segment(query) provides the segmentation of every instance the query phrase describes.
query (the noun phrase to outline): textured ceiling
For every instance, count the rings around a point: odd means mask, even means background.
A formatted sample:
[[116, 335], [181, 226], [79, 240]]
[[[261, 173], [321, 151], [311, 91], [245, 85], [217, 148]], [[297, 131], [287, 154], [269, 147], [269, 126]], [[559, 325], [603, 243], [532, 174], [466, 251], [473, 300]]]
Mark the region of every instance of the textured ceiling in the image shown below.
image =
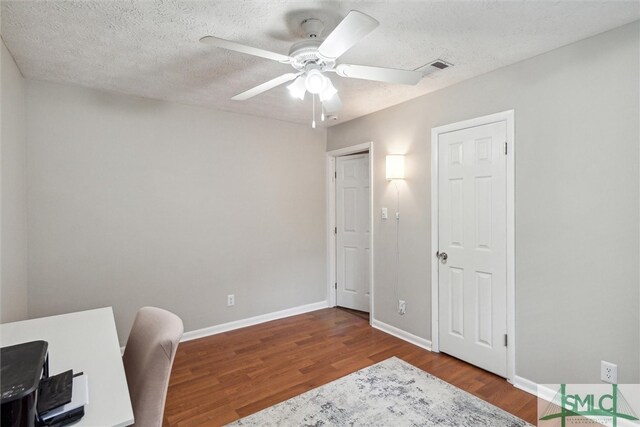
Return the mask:
[[288, 65], [207, 46], [197, 42], [203, 35], [213, 35], [285, 54], [293, 42], [300, 40], [299, 23], [310, 16], [325, 22], [325, 36], [352, 9], [361, 10], [380, 21], [380, 26], [344, 55], [340, 62], [409, 69], [415, 69], [439, 57], [456, 66], [426, 77], [416, 86], [404, 86], [345, 79], [330, 74], [344, 103], [338, 122], [349, 120], [630, 22], [640, 18], [640, 3], [636, 1], [374, 1], [321, 1], [313, 2], [273, 0], [193, 1], [6, 1], [2, 0], [2, 37], [24, 75], [29, 78], [76, 84], [102, 89], [302, 123], [310, 122], [311, 102], [291, 99], [283, 86], [246, 101], [231, 101], [231, 97], [258, 84], [292, 70]]

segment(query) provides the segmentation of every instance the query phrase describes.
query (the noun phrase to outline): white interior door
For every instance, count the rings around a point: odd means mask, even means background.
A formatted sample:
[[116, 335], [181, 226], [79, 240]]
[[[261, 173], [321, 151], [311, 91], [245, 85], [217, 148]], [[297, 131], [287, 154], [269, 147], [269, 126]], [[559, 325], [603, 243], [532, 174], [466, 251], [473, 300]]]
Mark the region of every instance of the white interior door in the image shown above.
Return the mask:
[[336, 179], [337, 263], [337, 305], [357, 310], [369, 312], [370, 306], [370, 195], [369, 153], [336, 157]]
[[440, 350], [501, 376], [507, 377], [507, 358], [506, 335], [507, 331], [506, 208], [506, 122], [501, 121], [442, 134], [438, 137], [438, 249], [441, 257], [438, 264], [439, 308], [439, 338]]

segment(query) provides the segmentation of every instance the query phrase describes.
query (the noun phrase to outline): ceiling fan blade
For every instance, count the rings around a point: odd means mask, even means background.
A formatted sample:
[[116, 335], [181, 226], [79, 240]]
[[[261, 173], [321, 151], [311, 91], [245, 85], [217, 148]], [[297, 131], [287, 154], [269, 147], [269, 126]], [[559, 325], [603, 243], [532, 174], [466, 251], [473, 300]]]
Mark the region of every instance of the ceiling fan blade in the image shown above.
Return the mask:
[[338, 111], [342, 109], [342, 103], [338, 95], [336, 94], [331, 97], [331, 98], [327, 100], [322, 102], [323, 107], [325, 112], [330, 114]]
[[206, 44], [225, 49], [247, 54], [264, 58], [280, 62], [288, 63], [291, 59], [289, 56], [283, 55], [273, 52], [249, 46], [212, 36], [205, 36], [200, 39], [200, 43]]
[[302, 73], [287, 73], [250, 89], [235, 96], [230, 99], [234, 100], [243, 101], [253, 97], [287, 82], [293, 80]]
[[324, 58], [337, 58], [343, 54], [359, 41], [376, 28], [380, 23], [370, 16], [358, 11], [352, 10], [347, 15], [327, 37], [317, 50]]
[[337, 65], [335, 70], [338, 75], [345, 77], [369, 80], [410, 85], [415, 85], [421, 80], [423, 76], [422, 72], [369, 66], [344, 64]]

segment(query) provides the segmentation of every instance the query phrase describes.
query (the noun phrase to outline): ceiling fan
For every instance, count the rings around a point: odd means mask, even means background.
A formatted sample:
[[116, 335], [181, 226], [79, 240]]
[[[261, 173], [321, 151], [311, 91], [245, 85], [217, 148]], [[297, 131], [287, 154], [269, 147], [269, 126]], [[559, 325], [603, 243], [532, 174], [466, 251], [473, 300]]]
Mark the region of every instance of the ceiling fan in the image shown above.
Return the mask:
[[307, 19], [300, 24], [308, 39], [292, 44], [288, 56], [211, 36], [201, 37], [200, 42], [213, 46], [260, 57], [291, 65], [296, 72], [287, 73], [252, 88], [233, 97], [233, 100], [244, 101], [283, 84], [292, 81], [288, 88], [292, 96], [302, 100], [307, 92], [312, 93], [314, 110], [312, 124], [315, 128], [315, 100], [317, 95], [322, 105], [322, 121], [326, 112], [330, 114], [340, 111], [342, 104], [335, 88], [326, 73], [333, 72], [343, 77], [411, 85], [417, 84], [422, 77], [422, 72], [369, 66], [336, 63], [338, 58], [378, 26], [379, 22], [370, 16], [352, 9], [324, 41], [318, 39], [324, 28], [322, 21], [315, 19]]

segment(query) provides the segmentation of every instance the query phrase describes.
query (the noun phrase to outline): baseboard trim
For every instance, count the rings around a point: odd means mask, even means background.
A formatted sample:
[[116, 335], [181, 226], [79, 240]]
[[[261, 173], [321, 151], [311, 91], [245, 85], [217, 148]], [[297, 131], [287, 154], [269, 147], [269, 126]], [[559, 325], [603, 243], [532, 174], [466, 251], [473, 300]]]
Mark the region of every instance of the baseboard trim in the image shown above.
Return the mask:
[[515, 375], [512, 383], [514, 387], [524, 391], [533, 395], [537, 395], [537, 383], [522, 377]]
[[[183, 335], [180, 342], [185, 342], [225, 332], [275, 320], [318, 310], [330, 307], [327, 300], [304, 305], [265, 314], [213, 326], [186, 332]], [[121, 354], [124, 354], [125, 346], [121, 346]]]
[[531, 380], [515, 375], [513, 382], [513, 386], [528, 393], [545, 400], [551, 402], [558, 391], [550, 388], [543, 385], [538, 384]]
[[431, 341], [417, 336], [395, 327], [382, 322], [372, 318], [371, 326], [382, 331], [427, 350], [432, 351], [432, 343]]
[[265, 314], [204, 328], [191, 331], [184, 333], [181, 342], [189, 341], [225, 332], [271, 321], [283, 318], [323, 309], [329, 307], [328, 302], [326, 300], [318, 302], [304, 305]]

